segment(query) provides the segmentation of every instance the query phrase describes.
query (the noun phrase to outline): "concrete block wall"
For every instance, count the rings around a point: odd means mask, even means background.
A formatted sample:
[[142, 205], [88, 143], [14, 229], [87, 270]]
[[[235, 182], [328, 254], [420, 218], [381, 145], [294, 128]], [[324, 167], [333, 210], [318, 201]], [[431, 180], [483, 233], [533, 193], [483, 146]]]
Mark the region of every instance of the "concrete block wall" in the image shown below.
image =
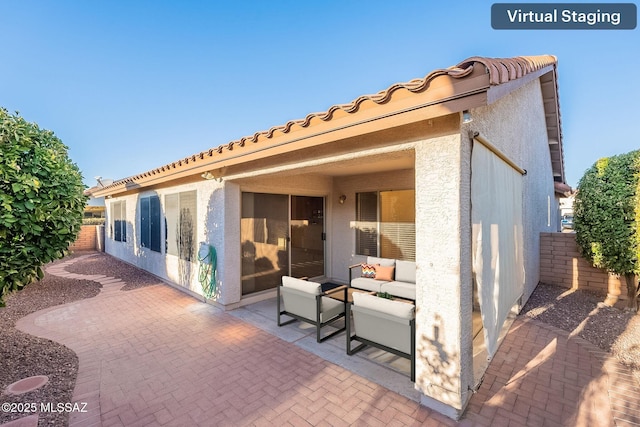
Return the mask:
[[94, 225], [82, 225], [80, 232], [75, 242], [70, 245], [69, 248], [70, 251], [93, 250], [102, 250], [98, 234], [100, 230], [104, 230], [104, 228], [100, 226]]
[[613, 294], [618, 293], [620, 299], [626, 299], [626, 287], [624, 279], [600, 269], [594, 267], [580, 255], [576, 242], [574, 233], [540, 233], [540, 282], [569, 288], [593, 291], [606, 294], [607, 293]]

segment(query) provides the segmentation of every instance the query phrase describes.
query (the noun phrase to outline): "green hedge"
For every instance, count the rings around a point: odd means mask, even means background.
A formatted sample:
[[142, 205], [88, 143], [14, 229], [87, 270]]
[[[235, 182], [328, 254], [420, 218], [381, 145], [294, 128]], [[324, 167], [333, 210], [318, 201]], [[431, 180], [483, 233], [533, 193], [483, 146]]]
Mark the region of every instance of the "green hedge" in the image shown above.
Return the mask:
[[637, 287], [636, 275], [640, 272], [640, 234], [638, 229], [640, 216], [640, 149], [624, 154], [601, 159], [585, 172], [578, 185], [574, 209], [574, 228], [576, 232], [576, 240], [583, 256], [595, 266], [626, 277], [631, 307], [636, 307]]
[[21, 288], [35, 279], [43, 277], [41, 266], [63, 256], [68, 245], [75, 240], [79, 231], [87, 198], [83, 194], [84, 187], [79, 169], [68, 157], [67, 148], [51, 131], [40, 129], [37, 124], [28, 122], [17, 114], [10, 114], [5, 108], [0, 108], [0, 306], [5, 295]]

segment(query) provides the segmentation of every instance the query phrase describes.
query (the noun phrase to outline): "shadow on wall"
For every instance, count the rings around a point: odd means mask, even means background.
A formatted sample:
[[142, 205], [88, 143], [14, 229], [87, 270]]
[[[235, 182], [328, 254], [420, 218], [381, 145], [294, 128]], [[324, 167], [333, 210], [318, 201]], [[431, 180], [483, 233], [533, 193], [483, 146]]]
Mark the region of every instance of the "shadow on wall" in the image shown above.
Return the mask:
[[170, 194], [162, 196], [155, 192], [137, 196], [135, 203], [134, 215], [136, 227], [131, 224], [127, 225], [127, 240], [132, 246], [132, 252], [137, 259], [136, 264], [148, 271], [186, 288], [190, 289], [195, 274], [193, 264], [196, 260], [195, 229], [195, 219], [192, 212], [195, 196], [192, 200], [182, 197], [182, 193]]
[[225, 203], [224, 196], [224, 192], [222, 188], [217, 188], [212, 192], [207, 204], [207, 210], [204, 217], [204, 244], [213, 248], [215, 252], [215, 265], [209, 264], [210, 268], [201, 260], [205, 258], [199, 254], [196, 260], [198, 264], [198, 279], [205, 294], [209, 288], [211, 295], [210, 299], [220, 302], [223, 284], [218, 273], [218, 267], [224, 259], [224, 255], [220, 250], [224, 245], [224, 209]]
[[444, 322], [440, 315], [436, 315], [431, 338], [424, 333], [416, 344], [417, 361], [423, 362], [426, 373], [416, 378], [416, 382], [427, 395], [442, 402], [453, 402], [457, 400], [456, 393], [460, 386], [458, 375], [459, 370], [458, 366], [459, 354], [456, 352], [450, 352], [446, 350], [442, 335], [446, 332]]
[[181, 286], [189, 286], [193, 275], [193, 262], [197, 262], [195, 254], [195, 245], [196, 241], [194, 221], [192, 214], [188, 208], [183, 208], [179, 210], [177, 241], [178, 247], [178, 269]]

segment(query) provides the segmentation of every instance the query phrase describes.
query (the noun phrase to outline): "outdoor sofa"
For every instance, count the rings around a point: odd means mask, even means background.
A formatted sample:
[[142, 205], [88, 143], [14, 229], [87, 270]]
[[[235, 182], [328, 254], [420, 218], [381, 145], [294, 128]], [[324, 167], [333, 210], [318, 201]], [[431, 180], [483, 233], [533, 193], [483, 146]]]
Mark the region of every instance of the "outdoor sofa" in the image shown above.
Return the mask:
[[370, 291], [387, 293], [393, 296], [416, 301], [416, 265], [414, 261], [408, 261], [368, 256], [366, 262], [349, 266], [349, 286], [356, 288]]

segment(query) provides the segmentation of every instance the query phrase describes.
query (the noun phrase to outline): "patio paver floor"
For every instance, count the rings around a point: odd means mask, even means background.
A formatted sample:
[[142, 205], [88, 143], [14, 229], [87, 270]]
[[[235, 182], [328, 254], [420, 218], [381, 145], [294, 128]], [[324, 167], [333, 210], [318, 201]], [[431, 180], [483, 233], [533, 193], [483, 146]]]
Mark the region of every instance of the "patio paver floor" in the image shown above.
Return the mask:
[[[304, 348], [305, 339], [281, 339], [251, 323], [251, 316], [258, 325], [259, 317], [249, 309], [226, 313], [167, 286], [153, 286], [125, 292], [118, 291], [125, 283], [101, 276], [92, 276], [91, 280], [102, 281], [103, 291], [96, 297], [32, 313], [19, 321], [17, 327], [26, 332], [65, 344], [78, 354], [80, 365], [73, 400], [87, 403], [87, 413], [71, 413], [70, 426], [221, 425], [493, 425], [516, 426], [524, 425], [625, 426], [640, 425], [640, 390], [627, 370], [608, 354], [579, 338], [569, 338], [567, 333], [536, 321], [517, 319], [491, 363], [481, 387], [472, 398], [464, 418], [458, 423], [420, 405], [409, 392], [392, 391], [363, 376], [328, 361]], [[89, 277], [64, 272], [65, 262], [47, 269], [48, 273], [71, 278]]]

